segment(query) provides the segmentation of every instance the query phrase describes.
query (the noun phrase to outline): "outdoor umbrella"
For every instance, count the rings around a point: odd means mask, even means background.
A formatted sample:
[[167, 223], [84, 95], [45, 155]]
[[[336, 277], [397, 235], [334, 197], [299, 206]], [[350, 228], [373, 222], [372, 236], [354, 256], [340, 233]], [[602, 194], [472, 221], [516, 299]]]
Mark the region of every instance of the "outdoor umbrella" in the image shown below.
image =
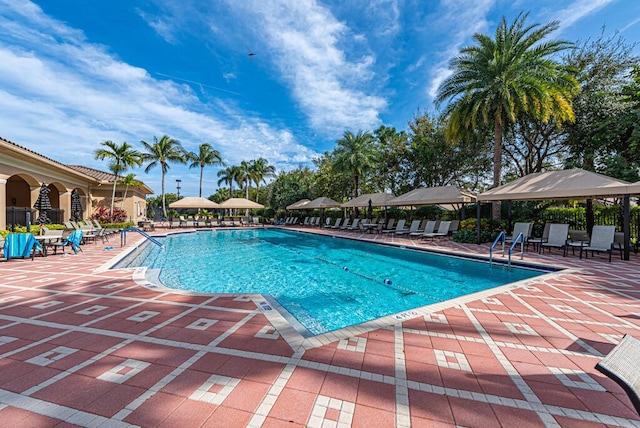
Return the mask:
[[325, 208], [337, 208], [342, 207], [340, 203], [330, 198], [326, 197], [319, 197], [305, 205], [304, 209], [321, 209], [322, 213], [321, 218], [322, 216], [321, 222], [324, 222], [325, 214]]
[[83, 208], [81, 203], [80, 196], [77, 189], [73, 189], [71, 195], [71, 214], [70, 221], [78, 222], [82, 220], [82, 216]]
[[52, 208], [48, 195], [50, 190], [43, 181], [39, 194], [39, 195], [33, 207], [35, 209], [39, 211], [39, 215], [35, 222], [37, 224], [41, 225], [51, 223], [51, 221], [48, 217], [47, 214]]
[[251, 209], [264, 208], [264, 205], [254, 202], [244, 198], [231, 198], [226, 200], [220, 204], [220, 208], [233, 209]]
[[287, 206], [286, 209], [289, 210], [301, 210], [306, 209], [306, 205], [310, 203], [310, 199], [302, 199], [300, 200]]
[[372, 201], [371, 198], [368, 202], [367, 214], [370, 221], [372, 219], [373, 213]]
[[175, 209], [183, 208], [202, 209], [211, 209], [220, 208], [221, 206], [215, 202], [205, 198], [201, 197], [186, 197], [170, 204], [169, 203], [169, 207]]

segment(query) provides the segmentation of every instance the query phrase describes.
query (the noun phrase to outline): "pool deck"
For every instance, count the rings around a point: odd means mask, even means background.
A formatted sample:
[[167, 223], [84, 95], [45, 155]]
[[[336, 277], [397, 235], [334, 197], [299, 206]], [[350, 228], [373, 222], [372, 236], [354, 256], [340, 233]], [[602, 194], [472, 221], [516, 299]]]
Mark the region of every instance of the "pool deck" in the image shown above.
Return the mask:
[[[576, 255], [526, 253], [525, 262], [566, 267], [564, 271], [534, 279], [515, 287], [504, 287], [472, 297], [414, 311], [318, 339], [300, 339], [274, 317], [256, 295], [213, 295], [178, 293], [142, 286], [131, 269], [103, 270], [104, 264], [125, 252], [142, 238], [129, 234], [129, 247], [119, 248], [115, 242], [84, 245], [79, 255], [56, 255], [0, 262], [0, 420], [3, 426], [145, 426], [358, 427], [631, 426], [640, 427], [640, 418], [619, 386], [595, 370], [594, 365], [627, 333], [640, 338], [640, 255], [631, 254], [631, 261], [608, 260], [605, 254], [581, 260]], [[447, 240], [423, 243], [387, 235], [321, 231], [315, 228], [305, 232], [333, 234], [456, 253], [487, 256], [488, 247], [458, 244]]]

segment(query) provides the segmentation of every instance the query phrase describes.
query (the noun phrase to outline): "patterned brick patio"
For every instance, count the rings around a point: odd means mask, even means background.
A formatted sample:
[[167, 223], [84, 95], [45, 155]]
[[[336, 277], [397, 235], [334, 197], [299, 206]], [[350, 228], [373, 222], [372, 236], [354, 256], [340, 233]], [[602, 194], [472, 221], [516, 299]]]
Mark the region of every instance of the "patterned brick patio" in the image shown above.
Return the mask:
[[[593, 369], [625, 333], [640, 337], [640, 257], [608, 263], [605, 255], [584, 260], [572, 255], [527, 253], [526, 262], [565, 266], [564, 271], [468, 298], [412, 311], [401, 322], [389, 316], [375, 323], [309, 339], [300, 338], [262, 306], [261, 296], [197, 295], [147, 288], [135, 281], [133, 270], [100, 270], [105, 263], [129, 249], [101, 243], [84, 245], [82, 254], [0, 262], [0, 420], [3, 426], [264, 426], [360, 426], [364, 427], [449, 426], [640, 426], [640, 420], [622, 389]], [[425, 246], [437, 251], [487, 255], [487, 247], [449, 242], [420, 243], [409, 240], [341, 232], [349, 238], [383, 240], [406, 246]], [[136, 236], [128, 236], [130, 247], [140, 241]]]

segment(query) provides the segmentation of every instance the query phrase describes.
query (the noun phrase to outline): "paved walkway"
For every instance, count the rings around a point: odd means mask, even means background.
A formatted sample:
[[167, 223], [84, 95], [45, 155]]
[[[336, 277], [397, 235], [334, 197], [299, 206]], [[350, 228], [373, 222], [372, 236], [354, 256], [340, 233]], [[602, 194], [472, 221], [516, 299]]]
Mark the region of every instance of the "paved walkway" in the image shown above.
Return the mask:
[[[580, 261], [576, 256], [526, 254], [527, 262], [566, 265], [568, 270], [496, 292], [412, 312], [401, 322], [388, 317], [376, 324], [311, 340], [298, 340], [260, 306], [260, 296], [191, 295], [146, 288], [135, 282], [131, 270], [99, 270], [103, 264], [128, 249], [108, 249], [113, 243], [85, 245], [81, 254], [0, 262], [0, 420], [3, 426], [254, 426], [355, 426], [366, 427], [505, 426], [639, 426], [640, 421], [622, 389], [592, 368], [626, 332], [640, 337], [640, 257], [634, 254], [630, 262], [615, 260], [609, 264], [605, 255]], [[418, 245], [446, 251], [486, 254], [487, 248], [447, 241], [423, 244], [409, 240], [351, 233], [354, 238], [384, 240], [407, 246]], [[129, 246], [140, 239], [129, 235]]]

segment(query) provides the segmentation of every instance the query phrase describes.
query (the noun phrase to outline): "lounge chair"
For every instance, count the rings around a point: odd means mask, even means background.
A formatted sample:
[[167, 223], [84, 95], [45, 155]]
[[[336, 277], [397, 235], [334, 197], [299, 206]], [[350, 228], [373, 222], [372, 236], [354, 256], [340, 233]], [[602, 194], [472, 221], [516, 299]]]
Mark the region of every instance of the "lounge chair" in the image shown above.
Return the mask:
[[390, 231], [394, 229], [395, 221], [397, 221], [393, 218], [389, 219], [385, 227], [384, 225], [382, 231], [383, 232], [387, 230], [389, 230]]
[[349, 228], [352, 225], [350, 224], [351, 220], [349, 218], [345, 219], [345, 220], [340, 228], [342, 230]]
[[389, 233], [394, 234], [405, 229], [404, 224], [405, 226], [406, 220], [402, 219], [399, 219], [395, 229], [384, 230], [381, 232], [385, 233]]
[[449, 234], [453, 236], [454, 233], [458, 231], [460, 222], [460, 220], [452, 220], [449, 227]]
[[[342, 224], [342, 220], [340, 217], [339, 220], [338, 218], [333, 226], [330, 226], [331, 229], [340, 229]], [[345, 221], [347, 221], [346, 218]]]
[[621, 260], [623, 257], [622, 248], [617, 244], [615, 242], [615, 226], [594, 226], [592, 232], [591, 239], [588, 245], [580, 247], [580, 258], [582, 258], [583, 251], [585, 251], [585, 259], [588, 255], [588, 251], [592, 251], [592, 258], [594, 252], [597, 251], [607, 252], [609, 255], [609, 262], [611, 262], [612, 254], [613, 250], [619, 250]]
[[421, 239], [429, 239], [434, 240], [435, 238], [446, 237], [449, 233], [449, 229], [451, 222], [452, 221], [441, 221], [439, 225], [438, 224], [438, 228], [437, 232], [429, 233], [424, 233], [421, 237]]
[[331, 226], [330, 219], [331, 218], [326, 219], [330, 221], [324, 226], [322, 227], [327, 228], [336, 228], [337, 225], [338, 227], [341, 221], [341, 218], [337, 218], [335, 219], [335, 223], [332, 225]]
[[524, 243], [526, 244], [527, 240], [531, 235], [533, 223], [529, 222], [517, 222], [514, 226], [513, 232], [511, 236], [506, 237], [506, 242], [513, 242], [517, 238], [520, 233], [522, 233], [524, 237]]
[[186, 227], [187, 225], [187, 220], [183, 217], [185, 216], [179, 216], [179, 227]]
[[534, 251], [539, 251], [539, 246], [543, 243], [548, 241], [549, 232], [551, 223], [545, 223], [544, 225], [543, 232], [541, 237], [529, 238], [527, 242], [527, 246], [531, 243], [534, 247]]
[[65, 239], [61, 242], [52, 244], [51, 247], [54, 248], [54, 254], [58, 253], [57, 252], [57, 248], [62, 248], [63, 254], [65, 251], [65, 247], [69, 246], [76, 255], [78, 251], [82, 251], [80, 245], [83, 239], [83, 234], [82, 230], [75, 230]]
[[398, 235], [401, 235], [415, 233], [419, 228], [421, 220], [413, 220], [411, 224], [409, 229], [404, 229], [395, 232], [397, 236]]
[[436, 224], [436, 221], [427, 221], [427, 222], [423, 231], [418, 231], [408, 234], [411, 236], [419, 236], [428, 235], [434, 232]]
[[302, 226], [307, 226], [309, 225], [310, 217], [306, 216], [308, 217], [305, 217], [304, 222], [303, 220]]
[[350, 226], [345, 229], [350, 230], [355, 230], [359, 229], [359, 223], [360, 219], [359, 218], [355, 218]]
[[415, 232], [420, 233], [424, 233], [424, 231], [429, 220], [427, 219], [423, 219], [418, 228]]
[[640, 340], [626, 334], [622, 339], [604, 359], [595, 366], [596, 369], [614, 381], [624, 389], [636, 411], [640, 416], [640, 368], [638, 364], [640, 360]]
[[40, 251], [42, 255], [43, 250], [41, 245], [31, 233], [13, 233], [6, 236], [3, 246], [4, 250], [4, 257], [7, 261], [8, 259], [22, 257], [20, 258], [30, 257], [33, 261], [36, 251]]
[[541, 243], [540, 247], [540, 251], [543, 252], [545, 248], [558, 248], [563, 249], [563, 255], [566, 256], [567, 242], [568, 237], [569, 225], [567, 224], [558, 224], [554, 223], [550, 225], [548, 238], [546, 242]]

